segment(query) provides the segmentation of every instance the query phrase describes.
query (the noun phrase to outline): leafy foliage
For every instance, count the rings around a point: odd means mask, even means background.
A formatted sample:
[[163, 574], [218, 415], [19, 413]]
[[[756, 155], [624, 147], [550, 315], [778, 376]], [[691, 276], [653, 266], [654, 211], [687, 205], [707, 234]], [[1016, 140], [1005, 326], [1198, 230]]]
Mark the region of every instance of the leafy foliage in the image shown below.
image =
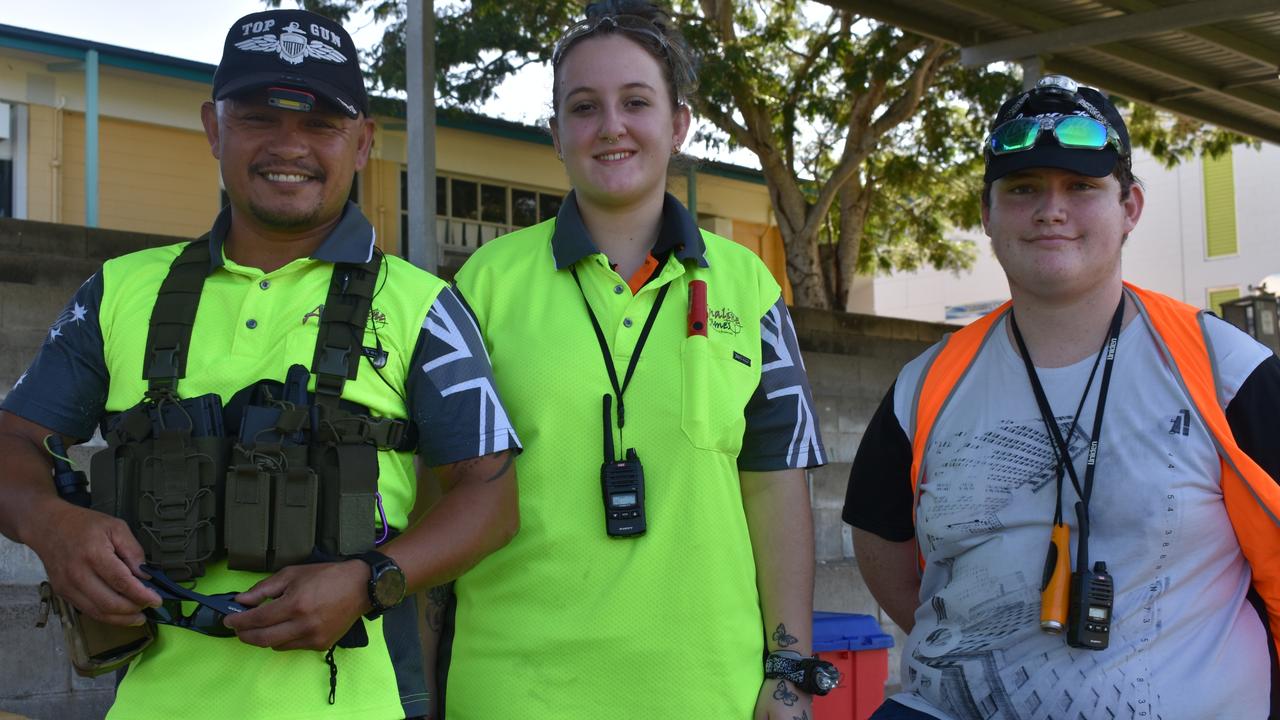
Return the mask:
[[1261, 146], [1258, 140], [1183, 117], [1169, 114], [1139, 103], [1132, 103], [1117, 99], [1117, 105], [1126, 110], [1126, 122], [1133, 145], [1147, 150], [1166, 167], [1170, 168], [1199, 154], [1215, 158], [1225, 153], [1234, 145]]
[[[673, 0], [672, 15], [698, 59], [701, 85], [693, 100], [696, 112], [716, 126], [694, 138], [710, 147], [747, 148], [759, 158], [786, 249], [788, 273], [798, 305], [843, 308], [854, 275], [931, 267], [959, 269], [971, 266], [976, 253], [972, 243], [954, 239], [952, 228], [978, 226], [982, 162], [978, 148], [1001, 101], [1020, 87], [1016, 68], [963, 69], [955, 49], [845, 11], [806, 0]], [[582, 16], [583, 5], [565, 0], [452, 0], [436, 3], [437, 91], [444, 105], [469, 107], [491, 98], [504, 78], [528, 64], [547, 62], [560, 31]], [[1248, 139], [1134, 104], [1129, 109], [1131, 139], [1170, 166], [1200, 151], [1216, 155]], [[404, 88], [404, 0], [295, 0], [302, 6], [344, 21], [364, 9], [388, 23], [381, 46], [365, 54], [367, 71], [376, 88], [390, 92]]]

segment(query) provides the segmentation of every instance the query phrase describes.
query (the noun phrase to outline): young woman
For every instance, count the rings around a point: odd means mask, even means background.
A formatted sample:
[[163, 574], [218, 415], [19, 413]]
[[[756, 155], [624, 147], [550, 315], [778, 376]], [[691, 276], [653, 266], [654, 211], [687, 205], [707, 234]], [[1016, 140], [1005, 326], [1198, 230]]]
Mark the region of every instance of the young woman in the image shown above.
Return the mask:
[[444, 705], [449, 720], [603, 718], [807, 718], [810, 698], [797, 684], [763, 676], [766, 651], [811, 654], [813, 542], [805, 469], [825, 462], [807, 381], [780, 288], [759, 259], [741, 245], [699, 230], [692, 214], [665, 190], [668, 164], [687, 136], [694, 75], [686, 46], [661, 12], [647, 4], [614, 2], [589, 7], [586, 20], [568, 29], [555, 48], [552, 135], [573, 189], [555, 219], [499, 238], [479, 249], [456, 277], [488, 344], [499, 390], [527, 449], [518, 459], [522, 529], [513, 542], [456, 582], [457, 611]]

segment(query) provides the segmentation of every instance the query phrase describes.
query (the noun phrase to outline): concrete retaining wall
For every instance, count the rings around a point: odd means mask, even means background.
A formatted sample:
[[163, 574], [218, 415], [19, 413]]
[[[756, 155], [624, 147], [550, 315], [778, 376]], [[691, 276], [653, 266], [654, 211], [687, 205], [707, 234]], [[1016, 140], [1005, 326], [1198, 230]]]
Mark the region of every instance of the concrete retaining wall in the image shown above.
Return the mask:
[[[870, 416], [902, 365], [941, 337], [949, 326], [893, 319], [800, 309], [792, 310], [831, 463], [810, 474], [818, 564], [815, 593], [815, 609], [871, 614], [895, 637], [896, 646], [890, 653], [890, 686], [896, 685], [901, 632], [882, 614], [862, 582], [854, 560], [849, 529], [839, 520], [851, 461]], [[49, 327], [77, 287], [108, 258], [142, 248], [175, 242], [177, 238], [5, 219], [0, 219], [0, 398], [28, 366]], [[0, 716], [6, 711], [44, 720], [98, 720], [112, 701], [114, 681], [110, 676], [91, 681], [75, 676], [66, 660], [56, 618], [44, 630], [33, 627], [40, 608], [36, 588], [45, 575], [33, 552], [0, 538]], [[89, 450], [82, 447], [72, 451], [77, 460], [85, 460]]]

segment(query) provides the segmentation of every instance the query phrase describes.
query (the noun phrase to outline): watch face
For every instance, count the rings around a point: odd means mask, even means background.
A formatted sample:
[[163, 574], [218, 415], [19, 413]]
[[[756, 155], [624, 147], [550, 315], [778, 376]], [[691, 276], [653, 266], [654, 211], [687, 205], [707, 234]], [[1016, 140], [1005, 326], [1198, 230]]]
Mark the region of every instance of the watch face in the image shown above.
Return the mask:
[[824, 693], [836, 687], [840, 680], [840, 673], [833, 665], [824, 662], [816, 666], [814, 680], [819, 690]]
[[397, 568], [389, 568], [381, 573], [375, 582], [374, 593], [379, 604], [384, 608], [389, 608], [395, 606], [402, 600], [405, 593], [405, 578], [402, 572]]

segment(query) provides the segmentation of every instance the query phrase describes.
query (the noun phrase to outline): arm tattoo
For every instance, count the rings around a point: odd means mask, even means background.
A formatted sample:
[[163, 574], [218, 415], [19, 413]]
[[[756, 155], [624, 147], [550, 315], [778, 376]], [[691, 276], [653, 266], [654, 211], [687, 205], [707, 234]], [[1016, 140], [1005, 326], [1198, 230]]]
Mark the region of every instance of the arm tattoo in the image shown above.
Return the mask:
[[485, 482], [491, 482], [498, 479], [507, 473], [514, 461], [514, 456], [512, 452], [508, 451], [502, 451], [499, 453], [495, 453], [489, 457], [495, 457], [498, 455], [503, 455], [503, 463], [500, 468], [491, 475]]
[[427, 595], [426, 619], [431, 630], [438, 633], [443, 625], [443, 617], [452, 589], [452, 582], [429, 588]]
[[787, 687], [786, 681], [780, 680], [772, 696], [774, 700], [779, 700], [789, 707], [793, 705], [799, 700], [799, 696]]
[[798, 643], [798, 638], [788, 633], [785, 625], [780, 623], [777, 627], [772, 635], [772, 639], [777, 643], [779, 647], [785, 648]]
[[792, 720], [809, 720], [809, 716], [807, 715], [807, 711], [802, 711], [801, 716], [793, 716]]
[[482, 481], [486, 483], [491, 482], [503, 476], [510, 468], [514, 461], [513, 454], [509, 451], [504, 450], [499, 452], [477, 457], [473, 457], [458, 461], [454, 464], [455, 472], [460, 476], [469, 476], [480, 463], [488, 459], [497, 459], [499, 455], [503, 457], [503, 463], [498, 470]]

